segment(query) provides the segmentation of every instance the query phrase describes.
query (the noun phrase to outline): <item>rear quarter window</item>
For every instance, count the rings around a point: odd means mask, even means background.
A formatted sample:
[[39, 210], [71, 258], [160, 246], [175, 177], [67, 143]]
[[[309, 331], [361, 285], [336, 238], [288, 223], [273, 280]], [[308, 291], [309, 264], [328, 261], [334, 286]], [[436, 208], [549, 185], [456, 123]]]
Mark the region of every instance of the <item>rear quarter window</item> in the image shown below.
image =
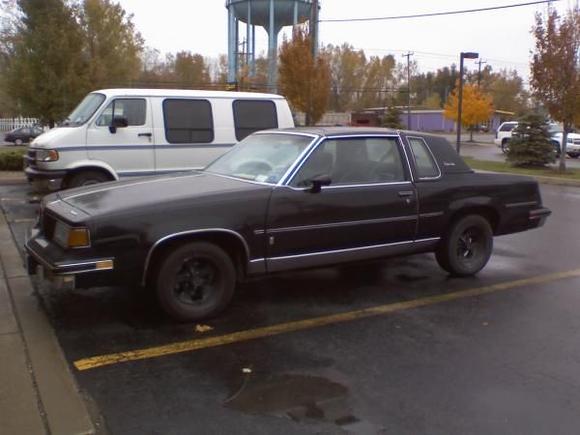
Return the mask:
[[407, 137], [413, 154], [418, 177], [421, 179], [427, 179], [439, 177], [441, 174], [433, 156], [424, 139], [417, 137]]
[[236, 139], [239, 141], [256, 131], [274, 128], [278, 128], [278, 122], [276, 106], [273, 101], [247, 100], [235, 100], [233, 104], [234, 119]]

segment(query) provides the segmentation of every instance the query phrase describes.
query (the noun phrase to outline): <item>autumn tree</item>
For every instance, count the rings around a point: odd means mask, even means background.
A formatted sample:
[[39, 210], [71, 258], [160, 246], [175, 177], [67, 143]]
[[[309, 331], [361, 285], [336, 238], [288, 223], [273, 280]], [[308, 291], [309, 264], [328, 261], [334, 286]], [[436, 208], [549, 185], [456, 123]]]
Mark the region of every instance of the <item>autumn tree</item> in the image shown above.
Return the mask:
[[178, 86], [188, 88], [197, 87], [201, 87], [208, 84], [210, 81], [209, 66], [207, 65], [203, 56], [199, 54], [194, 54], [187, 51], [181, 51], [176, 54], [173, 63], [172, 68], [175, 82]]
[[141, 60], [140, 55], [143, 49], [143, 40], [140, 34], [136, 31], [130, 15], [128, 16], [120, 5], [109, 0], [84, 0], [79, 12], [79, 18], [84, 36], [84, 51], [86, 52], [89, 65], [88, 72], [88, 80], [93, 89], [113, 85], [123, 85], [132, 81], [138, 77], [141, 66]]
[[330, 73], [327, 59], [321, 55], [315, 58], [312, 56], [310, 39], [302, 28], [298, 27], [294, 30], [292, 40], [284, 39], [280, 50], [279, 61], [279, 80], [278, 85], [281, 92], [285, 95], [292, 106], [296, 109], [306, 114], [307, 125], [313, 125], [320, 120], [325, 111], [329, 95]]
[[330, 106], [333, 111], [340, 112], [350, 110], [355, 106], [361, 106], [357, 103], [362, 90], [365, 77], [366, 57], [362, 50], [356, 50], [350, 45], [346, 43], [341, 46], [336, 46], [330, 45], [325, 48], [324, 53], [329, 59], [330, 73], [331, 80], [330, 81], [331, 93]]
[[371, 56], [365, 67], [364, 82], [363, 86], [364, 90], [361, 96], [358, 106], [363, 108], [374, 107], [380, 107], [385, 106], [391, 90], [395, 85], [396, 80], [395, 73], [396, 61], [392, 55], [381, 57]]
[[88, 84], [87, 77], [88, 62], [83, 52], [83, 31], [76, 18], [75, 11], [63, 0], [17, 0], [19, 18], [12, 41], [12, 51], [6, 70], [6, 89], [12, 100], [17, 102], [22, 112], [30, 116], [34, 116], [51, 125], [64, 117], [86, 92]]
[[[461, 124], [466, 127], [476, 125], [482, 122], [489, 120], [493, 110], [493, 104], [490, 96], [482, 93], [476, 85], [466, 84], [463, 87], [462, 110], [462, 115]], [[458, 87], [452, 92], [444, 106], [444, 116], [457, 122], [458, 108]]]
[[553, 119], [563, 124], [563, 135], [559, 165], [560, 170], [566, 170], [566, 146], [568, 133], [572, 130], [575, 120], [580, 119], [580, 10], [577, 5], [561, 18], [555, 9], [550, 8], [545, 17], [537, 13], [533, 32], [535, 39], [535, 50], [531, 64], [531, 86], [535, 97], [544, 104]]

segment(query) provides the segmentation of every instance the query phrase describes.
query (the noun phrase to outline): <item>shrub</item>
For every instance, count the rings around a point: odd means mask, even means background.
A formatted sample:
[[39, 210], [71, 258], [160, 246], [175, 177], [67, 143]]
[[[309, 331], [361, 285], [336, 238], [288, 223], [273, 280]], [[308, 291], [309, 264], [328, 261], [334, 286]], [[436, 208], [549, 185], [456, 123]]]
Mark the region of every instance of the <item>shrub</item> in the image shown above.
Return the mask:
[[513, 166], [524, 167], [543, 167], [549, 163], [555, 162], [555, 151], [554, 147], [551, 143], [548, 131], [548, 123], [541, 115], [531, 114], [518, 121], [518, 126], [514, 129], [507, 153], [507, 159]]
[[0, 151], [0, 171], [18, 171], [23, 169], [23, 155], [27, 150], [10, 150], [8, 151]]
[[389, 106], [382, 120], [382, 126], [385, 127], [397, 129], [402, 129], [403, 127], [402, 122], [401, 124], [400, 118], [402, 113], [400, 109], [394, 106]]

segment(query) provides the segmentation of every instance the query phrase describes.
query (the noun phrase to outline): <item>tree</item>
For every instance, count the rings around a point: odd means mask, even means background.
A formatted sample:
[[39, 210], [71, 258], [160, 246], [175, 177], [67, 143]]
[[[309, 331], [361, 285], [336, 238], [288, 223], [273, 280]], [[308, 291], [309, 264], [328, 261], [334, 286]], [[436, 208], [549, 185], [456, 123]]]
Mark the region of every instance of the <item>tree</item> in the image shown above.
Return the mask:
[[555, 150], [550, 140], [550, 136], [548, 132], [548, 124], [544, 117], [536, 114], [531, 114], [518, 121], [518, 126], [514, 129], [507, 153], [507, 161], [512, 163], [514, 166], [535, 167], [542, 167], [555, 161]]
[[402, 129], [403, 127], [401, 120], [401, 116], [402, 112], [399, 108], [393, 105], [390, 105], [387, 110], [382, 120], [382, 126], [395, 129]]
[[176, 53], [172, 67], [175, 81], [179, 86], [188, 88], [204, 86], [210, 83], [210, 79], [209, 68], [206, 64], [202, 55], [184, 51]]
[[559, 166], [563, 172], [566, 168], [566, 146], [568, 133], [572, 130], [575, 120], [580, 119], [580, 10], [577, 6], [566, 13], [565, 17], [561, 18], [555, 9], [550, 8], [547, 13], [546, 18], [537, 13], [533, 34], [535, 38], [535, 50], [531, 64], [531, 78], [530, 83], [535, 97], [544, 104], [553, 119], [563, 124], [563, 136]]
[[[463, 87], [462, 114], [461, 124], [466, 127], [476, 125], [482, 122], [489, 120], [493, 110], [492, 101], [490, 97], [479, 90], [476, 85], [465, 84]], [[458, 108], [458, 88], [456, 88], [449, 97], [444, 107], [444, 116], [457, 122]]]
[[83, 32], [76, 19], [74, 11], [62, 0], [19, 0], [17, 4], [20, 18], [11, 41], [11, 56], [7, 62], [5, 74], [5, 83], [8, 94], [18, 105], [22, 112], [30, 116], [34, 116], [51, 125], [64, 117], [86, 92], [87, 86], [86, 73], [88, 66], [83, 51]]
[[341, 46], [328, 45], [324, 51], [329, 60], [332, 95], [330, 103], [331, 109], [336, 112], [343, 112], [361, 106], [357, 103], [361, 93], [365, 77], [366, 57], [362, 50], [356, 50], [350, 45], [346, 43]]
[[325, 111], [329, 95], [330, 72], [326, 56], [320, 55], [315, 59], [311, 51], [311, 43], [310, 39], [302, 28], [298, 27], [294, 30], [292, 40], [284, 39], [280, 51], [279, 81], [278, 85], [281, 91], [295, 109], [305, 112], [308, 125], [313, 125], [321, 118]]
[[395, 73], [396, 61], [392, 55], [381, 57], [371, 56], [365, 67], [364, 90], [357, 106], [362, 108], [377, 107], [381, 107], [386, 105], [387, 94], [395, 84]]
[[140, 55], [143, 50], [143, 40], [140, 34], [135, 30], [131, 16], [127, 16], [125, 11], [120, 5], [109, 0], [84, 0], [79, 12], [79, 19], [84, 35], [84, 44], [89, 62], [88, 79], [93, 89], [114, 85], [123, 85], [134, 80], [138, 77], [141, 67], [141, 60]]

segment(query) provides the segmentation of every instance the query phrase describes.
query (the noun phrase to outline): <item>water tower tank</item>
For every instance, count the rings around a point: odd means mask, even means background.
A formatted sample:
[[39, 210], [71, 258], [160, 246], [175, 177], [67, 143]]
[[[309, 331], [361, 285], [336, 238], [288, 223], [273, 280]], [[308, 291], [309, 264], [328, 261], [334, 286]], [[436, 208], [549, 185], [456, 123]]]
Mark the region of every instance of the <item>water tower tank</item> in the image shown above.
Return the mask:
[[[250, 76], [255, 75], [255, 26], [263, 27], [268, 34], [268, 58], [269, 62], [268, 83], [271, 92], [276, 90], [277, 76], [277, 56], [278, 34], [283, 27], [299, 24], [309, 20], [312, 16], [313, 0], [226, 0], [226, 7], [229, 13], [228, 36], [228, 80], [231, 84], [236, 81], [238, 68], [239, 22], [246, 24], [246, 61], [250, 68]], [[317, 42], [317, 34], [314, 38]]]

